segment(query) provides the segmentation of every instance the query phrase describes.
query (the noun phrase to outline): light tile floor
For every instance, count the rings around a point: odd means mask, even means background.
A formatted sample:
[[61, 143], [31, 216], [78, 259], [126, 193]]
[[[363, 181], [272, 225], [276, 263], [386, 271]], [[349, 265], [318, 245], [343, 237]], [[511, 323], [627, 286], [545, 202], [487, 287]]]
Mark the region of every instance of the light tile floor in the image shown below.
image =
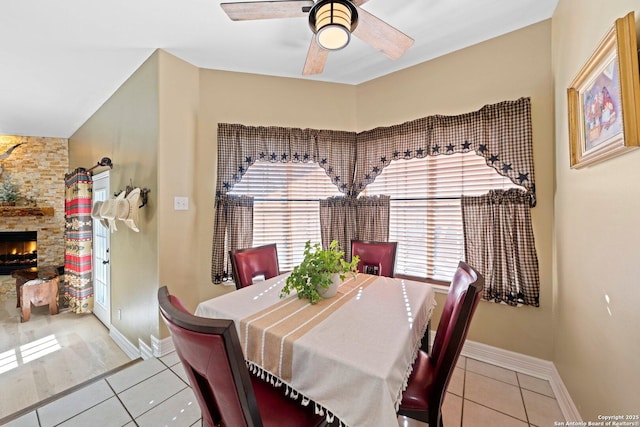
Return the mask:
[[[142, 361], [87, 385], [79, 390], [32, 408], [3, 425], [13, 427], [85, 426], [186, 426], [201, 426], [200, 411], [178, 358], [174, 352], [163, 357]], [[444, 427], [542, 427], [553, 426], [555, 421], [564, 420], [548, 381], [543, 380], [461, 356], [449, 387], [443, 407]], [[405, 427], [418, 427], [426, 424], [400, 417], [397, 425]]]
[[[132, 361], [109, 336], [109, 330], [92, 314], [75, 314], [62, 310], [58, 315], [50, 315], [48, 306], [32, 307], [31, 319], [27, 322], [21, 322], [19, 311], [16, 307], [15, 288], [15, 280], [9, 276], [13, 294], [0, 293], [0, 419], [64, 392], [78, 385], [99, 377]], [[3, 276], [0, 276], [1, 285]]]

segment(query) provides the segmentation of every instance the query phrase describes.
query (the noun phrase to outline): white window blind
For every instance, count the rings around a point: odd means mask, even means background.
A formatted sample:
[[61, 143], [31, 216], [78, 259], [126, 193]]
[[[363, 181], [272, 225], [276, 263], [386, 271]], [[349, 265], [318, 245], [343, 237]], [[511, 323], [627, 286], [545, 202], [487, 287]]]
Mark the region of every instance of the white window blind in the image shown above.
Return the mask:
[[320, 242], [319, 199], [342, 195], [322, 168], [316, 163], [275, 163], [264, 161], [258, 161], [250, 167], [240, 182], [235, 185], [229, 194], [254, 196], [254, 218], [253, 245], [258, 246], [271, 243], [277, 243], [279, 266], [282, 271], [292, 270], [294, 266], [302, 262], [305, 241]]
[[396, 261], [396, 274], [437, 280], [450, 281], [458, 262], [464, 259], [464, 248], [460, 201], [460, 195], [481, 195], [492, 189], [504, 189], [518, 187], [486, 164], [484, 159], [472, 152], [459, 154], [432, 156], [407, 160], [394, 160], [366, 189], [365, 195], [385, 194], [391, 196], [390, 205], [390, 223], [389, 240], [398, 242]]
[[[392, 161], [366, 190], [365, 195], [385, 194], [390, 196], [390, 241], [398, 241], [396, 274], [437, 280], [450, 281], [459, 260], [464, 259], [464, 249], [460, 203], [460, 195], [481, 195], [492, 189], [505, 189], [518, 187], [486, 164], [484, 158], [472, 153], [433, 156], [417, 159]], [[250, 167], [240, 183], [236, 184], [230, 194], [254, 196], [254, 246], [277, 242], [280, 270], [290, 270], [301, 262], [305, 241], [320, 242], [319, 199], [341, 195], [323, 169], [315, 163], [275, 163], [259, 161]]]

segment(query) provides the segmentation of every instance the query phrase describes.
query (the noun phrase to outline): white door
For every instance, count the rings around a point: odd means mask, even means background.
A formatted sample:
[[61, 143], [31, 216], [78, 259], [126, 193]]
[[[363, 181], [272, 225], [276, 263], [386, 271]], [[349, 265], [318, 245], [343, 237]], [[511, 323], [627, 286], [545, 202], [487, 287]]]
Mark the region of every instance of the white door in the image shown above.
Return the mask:
[[[109, 229], [103, 225], [101, 221], [93, 219], [93, 255], [92, 255], [93, 267], [94, 305], [94, 313], [99, 320], [110, 329], [111, 324], [110, 289], [110, 236]], [[109, 199], [109, 170], [93, 176], [93, 203]]]

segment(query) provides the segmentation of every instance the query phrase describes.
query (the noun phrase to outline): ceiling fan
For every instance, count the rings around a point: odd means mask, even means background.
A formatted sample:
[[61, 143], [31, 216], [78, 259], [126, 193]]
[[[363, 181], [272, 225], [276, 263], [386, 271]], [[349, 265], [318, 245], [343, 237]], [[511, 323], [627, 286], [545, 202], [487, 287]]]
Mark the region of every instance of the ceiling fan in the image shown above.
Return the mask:
[[375, 16], [359, 7], [368, 0], [293, 0], [289, 1], [258, 1], [221, 3], [222, 8], [233, 21], [284, 18], [308, 17], [310, 26], [314, 34], [312, 38], [303, 70], [303, 75], [309, 75], [322, 73], [328, 56], [329, 51], [343, 49], [349, 42], [351, 33], [357, 37], [394, 60], [402, 56], [414, 43], [413, 39]]

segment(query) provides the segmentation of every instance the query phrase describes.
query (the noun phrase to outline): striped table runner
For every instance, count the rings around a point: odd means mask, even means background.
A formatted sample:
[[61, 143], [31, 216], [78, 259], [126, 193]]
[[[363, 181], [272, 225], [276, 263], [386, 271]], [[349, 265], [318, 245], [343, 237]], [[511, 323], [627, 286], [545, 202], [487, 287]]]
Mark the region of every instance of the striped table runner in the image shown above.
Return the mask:
[[378, 277], [360, 274], [355, 279], [347, 277], [340, 287], [336, 296], [329, 299], [324, 299], [314, 305], [309, 304], [306, 299], [300, 299], [295, 295], [287, 298], [262, 311], [241, 320], [240, 338], [247, 360], [288, 383], [291, 383], [292, 373], [293, 347], [294, 341], [313, 329], [357, 294], [358, 291], [369, 286]]

